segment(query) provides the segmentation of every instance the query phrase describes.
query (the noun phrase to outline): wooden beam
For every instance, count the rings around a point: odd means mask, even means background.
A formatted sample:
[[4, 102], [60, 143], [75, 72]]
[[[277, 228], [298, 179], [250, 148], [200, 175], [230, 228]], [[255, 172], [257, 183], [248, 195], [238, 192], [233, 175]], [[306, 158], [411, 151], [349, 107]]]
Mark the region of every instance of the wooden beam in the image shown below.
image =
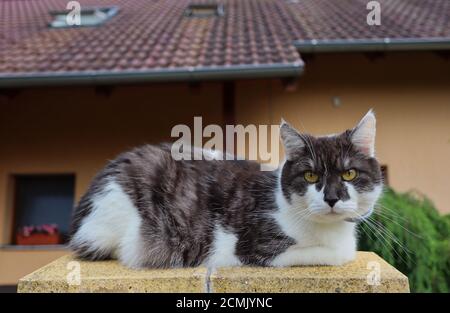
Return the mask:
[[[236, 121], [235, 110], [235, 81], [227, 81], [223, 83], [222, 105], [223, 115], [223, 126], [224, 136], [225, 142], [224, 151], [226, 151], [227, 136], [226, 129], [226, 125], [235, 125]], [[236, 151], [236, 138], [234, 135], [234, 151]], [[227, 151], [230, 152], [232, 151]]]

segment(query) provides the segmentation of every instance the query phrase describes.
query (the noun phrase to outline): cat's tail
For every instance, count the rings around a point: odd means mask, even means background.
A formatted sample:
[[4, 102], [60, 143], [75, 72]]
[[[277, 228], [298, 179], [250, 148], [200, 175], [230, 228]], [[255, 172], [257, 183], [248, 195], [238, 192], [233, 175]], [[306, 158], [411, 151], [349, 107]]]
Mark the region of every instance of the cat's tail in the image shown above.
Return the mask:
[[90, 229], [88, 216], [92, 214], [93, 210], [93, 203], [86, 194], [81, 200], [74, 210], [71, 227], [70, 236], [69, 247], [74, 253], [76, 258], [93, 261], [111, 259], [112, 257], [111, 249], [102, 246], [91, 238], [92, 229]]

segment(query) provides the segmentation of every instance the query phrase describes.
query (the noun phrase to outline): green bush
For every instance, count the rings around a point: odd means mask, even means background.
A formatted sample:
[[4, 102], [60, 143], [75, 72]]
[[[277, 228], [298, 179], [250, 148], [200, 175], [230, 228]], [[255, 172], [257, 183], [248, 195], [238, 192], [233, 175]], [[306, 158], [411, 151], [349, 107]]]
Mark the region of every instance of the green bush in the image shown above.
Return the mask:
[[409, 277], [411, 292], [450, 292], [450, 216], [442, 216], [427, 198], [411, 194], [400, 194], [388, 189], [380, 201], [380, 205], [368, 221], [362, 222], [359, 226], [359, 250], [374, 251], [399, 270]]

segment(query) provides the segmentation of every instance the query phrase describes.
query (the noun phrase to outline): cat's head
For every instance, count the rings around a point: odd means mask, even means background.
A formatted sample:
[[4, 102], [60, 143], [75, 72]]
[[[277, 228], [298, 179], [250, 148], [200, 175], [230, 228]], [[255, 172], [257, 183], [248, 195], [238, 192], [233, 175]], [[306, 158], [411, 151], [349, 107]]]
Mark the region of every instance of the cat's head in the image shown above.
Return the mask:
[[369, 111], [358, 124], [357, 126], [340, 134], [317, 137], [299, 132], [287, 123], [283, 121], [280, 127], [280, 134], [285, 150], [286, 160], [280, 172], [280, 187], [283, 200], [289, 209], [298, 211], [297, 217], [322, 222], [332, 222], [349, 219], [359, 218], [371, 213], [382, 191], [382, 176], [380, 166], [375, 157], [376, 118], [372, 111]]

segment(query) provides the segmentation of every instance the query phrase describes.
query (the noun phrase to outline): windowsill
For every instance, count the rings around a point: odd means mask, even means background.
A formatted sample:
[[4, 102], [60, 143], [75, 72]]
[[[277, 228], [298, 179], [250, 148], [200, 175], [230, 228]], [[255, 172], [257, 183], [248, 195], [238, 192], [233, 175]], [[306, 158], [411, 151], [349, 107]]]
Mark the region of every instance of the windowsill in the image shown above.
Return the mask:
[[36, 251], [53, 251], [64, 250], [68, 250], [68, 246], [64, 244], [50, 245], [20, 245], [7, 244], [3, 245], [0, 245], [0, 250], [7, 251], [31, 251], [29, 250]]

